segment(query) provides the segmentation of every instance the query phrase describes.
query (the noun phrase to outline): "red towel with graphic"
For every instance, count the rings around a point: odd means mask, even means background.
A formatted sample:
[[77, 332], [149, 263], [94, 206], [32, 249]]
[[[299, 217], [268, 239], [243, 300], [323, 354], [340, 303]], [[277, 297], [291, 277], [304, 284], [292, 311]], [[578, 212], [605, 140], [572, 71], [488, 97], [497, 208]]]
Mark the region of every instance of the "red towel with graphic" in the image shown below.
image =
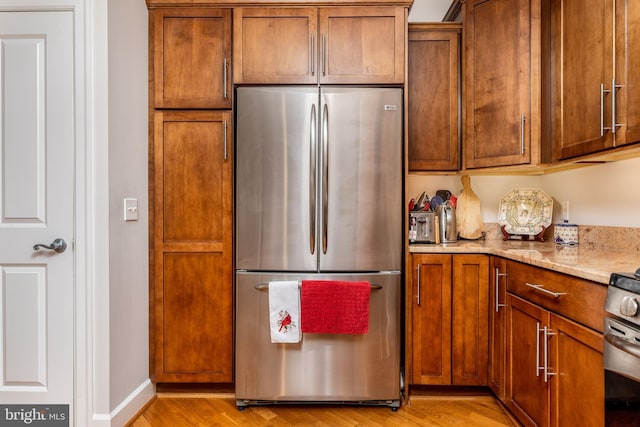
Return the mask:
[[303, 280], [301, 286], [301, 328], [303, 333], [336, 334], [364, 334], [368, 332], [369, 324], [370, 298], [371, 287], [369, 282], [317, 280]]

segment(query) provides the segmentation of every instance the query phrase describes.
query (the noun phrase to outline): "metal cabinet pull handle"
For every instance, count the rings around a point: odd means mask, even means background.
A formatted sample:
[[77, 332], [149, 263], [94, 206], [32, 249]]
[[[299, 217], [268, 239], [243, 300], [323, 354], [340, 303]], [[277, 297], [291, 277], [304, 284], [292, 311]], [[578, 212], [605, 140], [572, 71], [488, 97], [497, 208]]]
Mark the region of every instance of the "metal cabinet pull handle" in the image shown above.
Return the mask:
[[544, 369], [544, 368], [540, 366], [540, 332], [544, 331], [540, 328], [540, 322], [536, 322], [536, 372], [536, 376], [539, 377], [540, 375], [540, 370]]
[[548, 352], [548, 340], [550, 336], [556, 335], [557, 334], [546, 326], [545, 325], [543, 329], [544, 337], [544, 381], [548, 383], [548, 378], [551, 376], [556, 375], [556, 373], [550, 371], [549, 365]]
[[35, 244], [33, 247], [33, 251], [37, 251], [41, 248], [52, 250], [58, 253], [62, 253], [66, 250], [67, 246], [67, 244], [65, 240], [61, 238], [56, 238], [50, 245], [42, 244]]
[[326, 37], [324, 33], [322, 35], [322, 49], [321, 53], [322, 59], [322, 75], [325, 76], [326, 74]]
[[521, 155], [525, 155], [525, 130], [526, 118], [524, 113], [521, 114], [520, 127], [521, 147]]
[[615, 133], [617, 128], [623, 126], [623, 124], [620, 124], [616, 123], [616, 115], [617, 117], [616, 108], [616, 90], [621, 88], [624, 86], [622, 85], [616, 84], [615, 79], [616, 78], [612, 79], [612, 91], [611, 89], [612, 97], [612, 111], [611, 115], [612, 115], [611, 125], [612, 133], [616, 134]]
[[228, 99], [227, 82], [227, 75], [228, 69], [227, 60], [226, 56], [223, 61], [223, 77], [224, 95], [224, 99]]
[[533, 289], [554, 297], [555, 298], [559, 298], [560, 296], [567, 295], [567, 293], [554, 292], [546, 289], [541, 285], [531, 284], [527, 282], [525, 285]]
[[313, 77], [315, 74], [315, 59], [314, 55], [315, 51], [315, 45], [314, 34], [313, 31], [310, 35], [310, 72]]
[[600, 86], [600, 116], [601, 120], [600, 131], [600, 137], [604, 136], [605, 129], [606, 130], [611, 130], [611, 128], [607, 127], [604, 126], [604, 97], [605, 93], [609, 93], [612, 91], [604, 89], [604, 85], [603, 82]]
[[499, 278], [502, 276], [507, 276], [507, 274], [505, 273], [499, 273], [499, 268], [496, 267], [495, 270], [495, 312], [499, 312], [500, 307], [507, 307], [507, 305], [505, 304], [500, 304], [499, 301]]
[[421, 280], [421, 264], [417, 264], [417, 268], [416, 266], [417, 272], [417, 294], [416, 298], [417, 302], [417, 305], [420, 306]]
[[226, 161], [228, 157], [227, 140], [227, 121], [226, 118], [223, 122], [224, 132], [224, 138], [223, 136], [224, 144], [224, 160]]

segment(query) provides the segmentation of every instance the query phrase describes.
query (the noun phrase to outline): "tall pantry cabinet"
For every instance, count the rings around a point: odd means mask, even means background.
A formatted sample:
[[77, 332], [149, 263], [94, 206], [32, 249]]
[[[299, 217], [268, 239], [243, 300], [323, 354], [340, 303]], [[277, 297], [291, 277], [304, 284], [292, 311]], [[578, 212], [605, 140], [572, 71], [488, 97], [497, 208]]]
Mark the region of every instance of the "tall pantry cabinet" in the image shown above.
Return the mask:
[[150, 245], [151, 299], [150, 320], [152, 364], [152, 377], [159, 383], [182, 382], [204, 382], [231, 383], [233, 378], [233, 277], [232, 250], [233, 160], [230, 68], [231, 52], [231, 9], [170, 8], [150, 10], [150, 105], [152, 118], [150, 136], [150, 198], [151, 206]]

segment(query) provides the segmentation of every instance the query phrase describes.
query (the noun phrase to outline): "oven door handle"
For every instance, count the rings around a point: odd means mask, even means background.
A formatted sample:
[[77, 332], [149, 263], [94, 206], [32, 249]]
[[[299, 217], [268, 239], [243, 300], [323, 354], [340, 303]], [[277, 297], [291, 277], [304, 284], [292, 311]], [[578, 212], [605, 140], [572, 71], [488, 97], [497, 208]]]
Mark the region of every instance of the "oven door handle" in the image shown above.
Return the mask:
[[611, 334], [605, 334], [604, 338], [607, 343], [619, 349], [624, 352], [632, 355], [636, 357], [636, 358], [640, 358], [640, 345], [632, 342], [622, 337]]

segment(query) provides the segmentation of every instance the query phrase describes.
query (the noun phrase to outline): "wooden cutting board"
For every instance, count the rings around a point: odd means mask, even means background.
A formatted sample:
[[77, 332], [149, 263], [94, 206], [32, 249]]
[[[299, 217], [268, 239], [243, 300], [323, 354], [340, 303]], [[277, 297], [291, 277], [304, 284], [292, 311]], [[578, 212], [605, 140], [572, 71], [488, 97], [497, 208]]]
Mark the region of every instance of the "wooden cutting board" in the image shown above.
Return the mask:
[[482, 237], [483, 229], [483, 224], [481, 212], [480, 200], [471, 188], [471, 178], [467, 175], [462, 175], [461, 180], [463, 187], [462, 192], [457, 199], [456, 214], [458, 234], [460, 238], [469, 239], [478, 239]]

